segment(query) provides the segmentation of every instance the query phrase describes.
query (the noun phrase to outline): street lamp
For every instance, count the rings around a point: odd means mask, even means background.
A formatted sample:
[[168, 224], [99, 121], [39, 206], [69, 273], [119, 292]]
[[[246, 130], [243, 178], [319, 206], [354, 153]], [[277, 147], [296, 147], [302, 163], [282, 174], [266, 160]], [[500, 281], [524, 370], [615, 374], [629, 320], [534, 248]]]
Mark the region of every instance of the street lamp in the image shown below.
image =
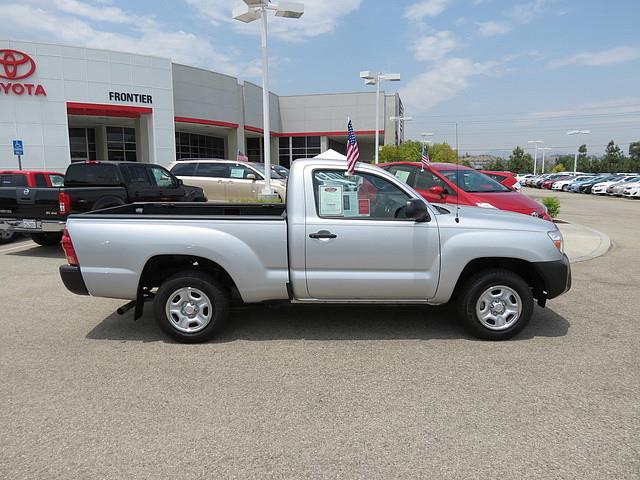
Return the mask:
[[[397, 123], [400, 122], [409, 122], [413, 120], [413, 117], [409, 116], [390, 116], [389, 119], [396, 124], [394, 128], [397, 133], [398, 131]], [[399, 135], [398, 137], [398, 146], [401, 142], [402, 144], [402, 139], [399, 138]]]
[[381, 72], [360, 71], [360, 78], [364, 80], [365, 85], [376, 85], [376, 108], [375, 131], [375, 165], [379, 163], [379, 118], [380, 114], [379, 111], [380, 81], [400, 81], [401, 77], [400, 73], [393, 73], [385, 74]]
[[545, 152], [553, 149], [550, 147], [542, 147], [541, 149], [543, 153], [542, 154], [542, 160], [541, 173], [545, 174], [544, 173], [545, 165]]
[[300, 18], [304, 13], [304, 4], [298, 2], [282, 1], [274, 3], [269, 0], [243, 0], [247, 7], [238, 7], [233, 10], [233, 18], [244, 23], [249, 23], [262, 18], [261, 38], [262, 64], [263, 121], [263, 128], [265, 180], [261, 196], [265, 199], [274, 199], [275, 195], [271, 187], [271, 164], [270, 131], [269, 95], [268, 76], [268, 55], [267, 32], [267, 10], [274, 10], [277, 17], [294, 18]]
[[535, 144], [534, 164], [534, 169], [533, 173], [535, 176], [537, 169], [537, 160], [538, 144], [540, 144], [545, 143], [541, 140], [532, 140], [527, 142], [529, 143], [527, 144]]
[[586, 134], [591, 134], [590, 130], [575, 130], [567, 132], [567, 135], [578, 135], [578, 144], [575, 152], [574, 163], [574, 175], [576, 174], [577, 170], [578, 151], [580, 142], [579, 141], [579, 135]]

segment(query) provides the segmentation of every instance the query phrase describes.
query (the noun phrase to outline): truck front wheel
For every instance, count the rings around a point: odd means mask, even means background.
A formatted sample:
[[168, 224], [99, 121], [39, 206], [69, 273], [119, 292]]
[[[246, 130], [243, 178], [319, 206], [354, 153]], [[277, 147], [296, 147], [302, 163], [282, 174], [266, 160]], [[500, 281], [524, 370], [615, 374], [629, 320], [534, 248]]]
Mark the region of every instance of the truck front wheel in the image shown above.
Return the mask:
[[221, 330], [229, 315], [229, 293], [223, 286], [210, 276], [196, 271], [186, 271], [171, 276], [160, 286], [155, 297], [154, 304], [155, 319], [162, 330], [182, 343], [198, 343], [208, 341]]
[[521, 332], [531, 318], [533, 311], [533, 297], [530, 287], [520, 276], [508, 270], [498, 269], [480, 271], [474, 275], [465, 283], [458, 307], [460, 317], [466, 329], [473, 335], [478, 338], [490, 340], [505, 340], [511, 338]]

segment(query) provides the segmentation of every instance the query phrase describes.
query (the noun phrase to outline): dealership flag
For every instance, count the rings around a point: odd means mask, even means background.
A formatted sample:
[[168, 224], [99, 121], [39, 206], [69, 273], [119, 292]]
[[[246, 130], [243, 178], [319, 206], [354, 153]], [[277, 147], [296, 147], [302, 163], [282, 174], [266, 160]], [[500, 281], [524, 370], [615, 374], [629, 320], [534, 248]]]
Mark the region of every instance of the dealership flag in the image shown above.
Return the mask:
[[423, 170], [425, 166], [428, 167], [430, 163], [430, 159], [427, 151], [426, 151], [423, 146], [423, 150], [421, 158], [421, 166]]
[[355, 165], [359, 158], [359, 149], [353, 127], [351, 119], [349, 117], [348, 122], [347, 149], [347, 174], [354, 174], [355, 170]]
[[247, 161], [249, 160], [247, 156], [243, 154], [239, 149], [237, 152], [237, 161]]

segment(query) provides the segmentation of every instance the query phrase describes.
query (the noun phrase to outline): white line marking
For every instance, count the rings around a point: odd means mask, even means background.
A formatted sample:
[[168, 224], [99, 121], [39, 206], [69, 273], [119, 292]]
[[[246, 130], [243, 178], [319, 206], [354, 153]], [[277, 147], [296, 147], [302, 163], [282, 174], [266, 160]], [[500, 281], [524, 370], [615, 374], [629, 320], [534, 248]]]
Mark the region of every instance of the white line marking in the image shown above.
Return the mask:
[[36, 244], [30, 241], [25, 241], [18, 245], [9, 248], [1, 249], [0, 250], [0, 254], [2, 254], [16, 250], [32, 247], [36, 245]]

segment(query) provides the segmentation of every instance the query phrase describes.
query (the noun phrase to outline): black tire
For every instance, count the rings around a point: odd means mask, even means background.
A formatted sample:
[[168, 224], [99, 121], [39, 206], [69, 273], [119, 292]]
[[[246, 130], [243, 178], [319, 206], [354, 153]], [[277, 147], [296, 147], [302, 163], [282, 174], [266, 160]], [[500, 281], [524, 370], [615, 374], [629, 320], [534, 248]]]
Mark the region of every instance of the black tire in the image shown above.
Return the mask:
[[56, 245], [60, 243], [62, 238], [62, 233], [39, 233], [35, 234], [31, 234], [31, 239], [36, 243], [41, 246], [52, 246]]
[[569, 187], [567, 186], [569, 185], [565, 185], [562, 187], [562, 191], [567, 192]]
[[[488, 340], [506, 340], [512, 338], [523, 330], [530, 320], [533, 312], [533, 297], [530, 287], [520, 276], [508, 270], [500, 269], [491, 269], [478, 272], [465, 282], [457, 306], [460, 319], [468, 332], [478, 338]], [[492, 287], [505, 286], [515, 291], [519, 297], [521, 308], [520, 314], [515, 321], [505, 328], [498, 330], [484, 325], [476, 312], [476, 306], [484, 292]]]
[[[182, 343], [199, 343], [208, 341], [223, 328], [229, 316], [230, 293], [226, 288], [209, 275], [195, 271], [183, 271], [168, 278], [159, 288], [154, 300], [154, 311], [156, 322], [163, 331]], [[205, 294], [211, 304], [210, 320], [203, 329], [193, 332], [181, 331], [176, 325], [178, 317], [170, 318], [166, 311], [168, 303], [172, 297], [178, 298], [178, 291], [185, 288], [197, 289]]]
[[17, 236], [17, 233], [12, 231], [6, 230], [2, 230], [4, 231], [0, 231], [0, 245], [5, 244], [7, 244], [15, 240]]

